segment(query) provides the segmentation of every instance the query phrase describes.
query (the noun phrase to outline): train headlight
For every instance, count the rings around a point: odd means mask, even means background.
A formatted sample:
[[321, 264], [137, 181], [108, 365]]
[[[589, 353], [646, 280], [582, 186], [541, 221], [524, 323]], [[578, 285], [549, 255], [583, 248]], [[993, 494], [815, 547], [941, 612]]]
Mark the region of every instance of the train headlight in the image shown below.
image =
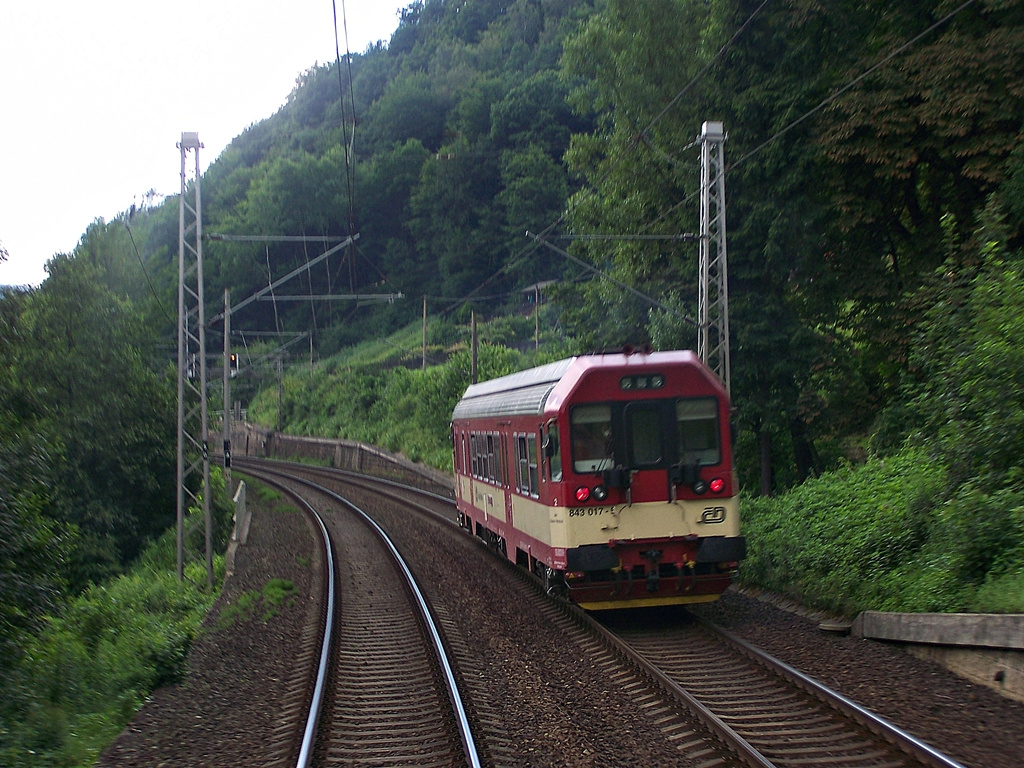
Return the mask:
[[725, 481], [721, 478], [715, 478], [710, 481], [709, 487], [711, 491], [716, 494], [720, 493], [724, 490], [725, 486]]
[[593, 490], [593, 496], [595, 500], [600, 501], [604, 501], [608, 496], [608, 490], [606, 486], [598, 484], [600, 485], [595, 486]]
[[577, 502], [585, 502], [590, 498], [591, 492], [589, 488], [585, 486], [579, 486], [575, 491], [575, 497]]
[[693, 482], [691, 486], [692, 489], [695, 494], [701, 495], [707, 492], [708, 488], [708, 483], [704, 480], [699, 478]]

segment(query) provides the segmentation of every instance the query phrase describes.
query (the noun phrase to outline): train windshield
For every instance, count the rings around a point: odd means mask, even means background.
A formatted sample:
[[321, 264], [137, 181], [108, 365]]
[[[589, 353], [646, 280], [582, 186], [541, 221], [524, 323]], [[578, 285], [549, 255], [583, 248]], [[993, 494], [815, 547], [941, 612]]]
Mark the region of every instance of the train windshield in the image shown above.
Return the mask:
[[573, 468], [577, 474], [590, 474], [617, 467], [632, 469], [666, 468], [678, 464], [718, 465], [722, 458], [717, 400], [712, 397], [700, 398], [645, 400], [576, 406], [571, 411], [571, 444]]
[[571, 413], [572, 431], [572, 451], [574, 472], [582, 474], [598, 472], [614, 467], [614, 447], [610, 405], [586, 405], [573, 408]]
[[712, 398], [678, 400], [676, 404], [676, 418], [678, 434], [680, 459], [682, 463], [697, 463], [703, 465], [718, 465], [721, 461], [721, 453], [718, 418], [718, 402]]

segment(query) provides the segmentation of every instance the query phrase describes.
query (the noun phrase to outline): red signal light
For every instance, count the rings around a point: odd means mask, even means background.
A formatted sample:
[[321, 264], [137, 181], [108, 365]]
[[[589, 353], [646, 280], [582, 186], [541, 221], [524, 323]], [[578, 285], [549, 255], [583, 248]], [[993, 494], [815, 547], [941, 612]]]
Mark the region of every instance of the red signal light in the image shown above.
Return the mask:
[[588, 500], [590, 496], [590, 489], [585, 486], [581, 486], [576, 489], [575, 493], [575, 497], [578, 502], [584, 502]]
[[710, 481], [709, 488], [714, 493], [720, 493], [724, 490], [725, 486], [725, 481], [721, 478], [715, 478]]

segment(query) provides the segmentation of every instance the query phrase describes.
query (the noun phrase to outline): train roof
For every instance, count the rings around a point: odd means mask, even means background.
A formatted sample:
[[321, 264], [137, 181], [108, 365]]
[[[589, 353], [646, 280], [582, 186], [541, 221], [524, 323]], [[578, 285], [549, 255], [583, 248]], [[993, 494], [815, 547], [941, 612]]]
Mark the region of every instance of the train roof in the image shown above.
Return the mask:
[[576, 358], [570, 358], [471, 385], [453, 411], [452, 419], [490, 417], [504, 414], [511, 415], [522, 415], [543, 413], [548, 396], [561, 379]]
[[555, 387], [566, 378], [579, 379], [585, 371], [595, 368], [625, 368], [638, 365], [694, 364], [702, 366], [696, 355], [688, 350], [645, 354], [613, 354], [578, 356], [518, 372], [469, 386], [453, 412], [452, 419], [483, 418], [505, 415], [530, 415], [543, 414], [551, 394]]

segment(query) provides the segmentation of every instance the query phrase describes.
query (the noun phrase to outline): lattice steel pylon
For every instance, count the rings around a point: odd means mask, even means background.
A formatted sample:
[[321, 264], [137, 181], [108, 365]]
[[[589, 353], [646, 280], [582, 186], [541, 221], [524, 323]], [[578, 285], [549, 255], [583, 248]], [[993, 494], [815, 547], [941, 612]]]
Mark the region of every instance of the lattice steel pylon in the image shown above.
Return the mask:
[[[208, 587], [213, 584], [209, 443], [207, 395], [206, 326], [204, 302], [199, 149], [203, 147], [196, 132], [183, 132], [179, 144], [181, 163], [181, 186], [179, 202], [178, 381], [177, 492], [177, 573], [179, 580], [184, 580], [186, 555], [196, 557], [189, 543], [201, 524], [196, 511], [201, 505], [205, 532], [205, 555]], [[194, 171], [189, 185], [187, 157], [190, 152], [194, 154]], [[189, 480], [202, 470], [201, 492], [193, 489], [196, 483]]]
[[701, 185], [699, 251], [699, 303], [698, 355], [721, 379], [726, 390], [730, 393], [730, 368], [725, 188], [724, 169], [724, 144], [726, 137], [722, 122], [703, 122], [701, 133]]

